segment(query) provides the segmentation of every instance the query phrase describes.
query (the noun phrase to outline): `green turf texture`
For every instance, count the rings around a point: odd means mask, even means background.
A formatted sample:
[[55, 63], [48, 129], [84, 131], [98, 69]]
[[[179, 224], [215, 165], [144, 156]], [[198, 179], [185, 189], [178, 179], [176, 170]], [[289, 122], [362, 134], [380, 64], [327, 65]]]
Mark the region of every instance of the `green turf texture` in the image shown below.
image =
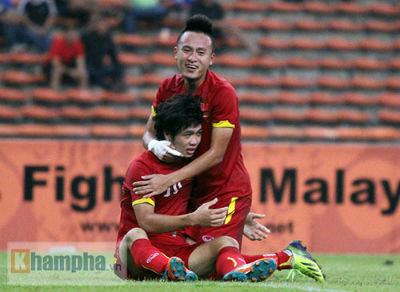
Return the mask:
[[[293, 282], [286, 280], [287, 271], [277, 271], [266, 281], [259, 283], [234, 283], [230, 282], [202, 281], [190, 283], [182, 283], [150, 281], [124, 281], [117, 279], [111, 271], [101, 276], [103, 283], [109, 281], [113, 285], [86, 285], [87, 279], [85, 273], [79, 272], [72, 274], [73, 280], [67, 285], [58, 286], [52, 285], [44, 285], [40, 286], [34, 285], [7, 285], [6, 252], [0, 252], [0, 291], [69, 291], [73, 292], [88, 291], [121, 291], [162, 292], [166, 291], [177, 292], [226, 292], [247, 291], [251, 292], [284, 291], [365, 291], [400, 291], [400, 255], [334, 255], [312, 254], [322, 267], [327, 276], [326, 282], [322, 284], [305, 277], [296, 277]], [[90, 277], [97, 277], [92, 271]], [[43, 274], [44, 280], [50, 275]]]

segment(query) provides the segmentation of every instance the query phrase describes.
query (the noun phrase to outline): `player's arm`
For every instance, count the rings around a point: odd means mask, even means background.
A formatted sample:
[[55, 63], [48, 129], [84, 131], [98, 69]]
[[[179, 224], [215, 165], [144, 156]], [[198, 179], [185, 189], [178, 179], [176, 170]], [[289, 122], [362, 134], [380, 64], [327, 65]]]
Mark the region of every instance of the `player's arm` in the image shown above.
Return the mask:
[[209, 208], [218, 201], [215, 199], [202, 205], [195, 211], [191, 213], [176, 216], [159, 214], [155, 213], [154, 212], [155, 205], [153, 199], [141, 199], [141, 203], [136, 204], [133, 201], [133, 207], [139, 226], [147, 232], [152, 233], [162, 233], [175, 231], [189, 226], [198, 225], [210, 227], [216, 227], [223, 224], [226, 216], [227, 207], [216, 209], [211, 209]]
[[231, 137], [233, 133], [233, 128], [218, 127], [214, 127], [212, 131], [211, 142], [210, 149], [187, 165], [174, 172], [167, 175], [163, 175], [157, 174], [142, 176], [143, 181], [138, 181], [133, 184], [135, 193], [140, 194], [146, 194], [145, 198], [160, 194], [166, 190], [170, 186], [180, 181], [191, 178], [214, 166], [222, 161]]

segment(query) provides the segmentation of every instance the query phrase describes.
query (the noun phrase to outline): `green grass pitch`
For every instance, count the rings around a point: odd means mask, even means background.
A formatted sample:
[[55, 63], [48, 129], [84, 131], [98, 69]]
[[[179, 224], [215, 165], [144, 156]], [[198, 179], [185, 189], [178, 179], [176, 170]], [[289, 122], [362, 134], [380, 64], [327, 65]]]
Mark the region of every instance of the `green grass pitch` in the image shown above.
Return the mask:
[[[87, 285], [87, 279], [88, 275], [83, 272], [69, 273], [72, 278], [67, 285], [7, 285], [7, 267], [6, 252], [0, 252], [0, 291], [69, 291], [73, 292], [88, 291], [119, 291], [162, 292], [166, 291], [181, 292], [239, 292], [295, 291], [361, 291], [365, 292], [372, 291], [400, 291], [400, 255], [330, 255], [316, 254], [315, 257], [322, 267], [327, 276], [326, 282], [322, 284], [314, 282], [312, 279], [300, 276], [296, 277], [294, 281], [286, 280], [287, 271], [277, 271], [266, 281], [259, 283], [244, 283], [201, 281], [190, 283], [181, 283], [150, 281], [124, 281], [117, 279], [111, 271], [97, 276], [95, 272], [89, 272], [91, 278], [101, 277], [101, 283], [107, 282], [112, 283], [107, 285]], [[46, 281], [50, 275], [46, 272], [41, 280]]]

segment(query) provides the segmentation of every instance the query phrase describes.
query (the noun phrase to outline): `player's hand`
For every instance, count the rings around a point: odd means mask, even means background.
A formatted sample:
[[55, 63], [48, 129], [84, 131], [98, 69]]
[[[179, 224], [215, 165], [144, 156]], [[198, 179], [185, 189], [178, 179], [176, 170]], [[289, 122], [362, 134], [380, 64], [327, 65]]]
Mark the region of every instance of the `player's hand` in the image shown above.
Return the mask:
[[153, 174], [151, 175], [146, 175], [141, 177], [143, 181], [137, 181], [133, 183], [133, 191], [138, 195], [145, 195], [142, 197], [146, 198], [149, 198], [153, 196], [158, 195], [166, 191], [170, 186], [168, 178], [168, 175], [157, 174]]
[[225, 207], [217, 209], [210, 209], [211, 206], [215, 204], [219, 200], [216, 198], [211, 201], [207, 202], [203, 204], [195, 211], [191, 215], [191, 220], [193, 225], [198, 225], [208, 227], [215, 227], [219, 226], [223, 224], [227, 215], [228, 207]]
[[182, 157], [183, 155], [178, 151], [172, 148], [171, 142], [164, 140], [159, 141], [159, 140], [154, 139], [149, 142], [148, 146], [148, 150], [150, 150], [154, 154], [161, 160], [167, 162], [171, 162], [170, 160], [175, 158], [173, 157]]
[[243, 233], [247, 238], [254, 241], [255, 240], [262, 240], [266, 238], [269, 235], [270, 231], [268, 228], [261, 224], [257, 221], [254, 219], [260, 219], [265, 217], [265, 215], [263, 214], [258, 214], [250, 212], [247, 216], [246, 219], [244, 228]]

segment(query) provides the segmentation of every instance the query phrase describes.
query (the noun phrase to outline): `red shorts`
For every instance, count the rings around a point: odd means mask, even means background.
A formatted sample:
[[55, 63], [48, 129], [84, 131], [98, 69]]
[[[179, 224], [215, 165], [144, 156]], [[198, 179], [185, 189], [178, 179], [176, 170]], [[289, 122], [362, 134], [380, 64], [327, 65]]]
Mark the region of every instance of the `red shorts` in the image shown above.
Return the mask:
[[[177, 232], [172, 235], [170, 234], [159, 234], [151, 236], [150, 240], [153, 246], [157, 248], [164, 254], [168, 257], [178, 257], [183, 260], [187, 267], [190, 254], [201, 244], [197, 243], [192, 245], [186, 242], [185, 235], [181, 232]], [[122, 262], [119, 256], [119, 252], [115, 253], [114, 273], [118, 276], [123, 279], [133, 279], [138, 280], [159, 278], [159, 275], [146, 269], [139, 268], [135, 271], [130, 271]], [[116, 251], [119, 251], [119, 246], [120, 242], [118, 242]]]
[[237, 240], [241, 248], [242, 240], [243, 230], [246, 218], [250, 210], [251, 206], [251, 196], [240, 197], [228, 196], [224, 196], [223, 198], [219, 199], [217, 203], [211, 207], [214, 209], [229, 206], [228, 210], [228, 214], [223, 225], [218, 227], [208, 227], [194, 226], [185, 228], [186, 234], [192, 238], [198, 243], [202, 244], [202, 243], [210, 241], [218, 237], [225, 236], [229, 236]]

